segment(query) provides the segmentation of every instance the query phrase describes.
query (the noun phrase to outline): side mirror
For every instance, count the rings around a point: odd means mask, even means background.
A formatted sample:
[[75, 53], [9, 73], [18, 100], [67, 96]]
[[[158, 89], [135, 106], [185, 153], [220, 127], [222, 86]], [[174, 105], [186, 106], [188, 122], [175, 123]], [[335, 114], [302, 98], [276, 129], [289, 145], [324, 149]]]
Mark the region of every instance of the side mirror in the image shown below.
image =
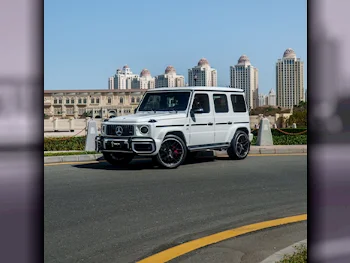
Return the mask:
[[138, 109], [138, 108], [137, 106], [134, 110], [134, 114], [136, 114], [136, 113]]

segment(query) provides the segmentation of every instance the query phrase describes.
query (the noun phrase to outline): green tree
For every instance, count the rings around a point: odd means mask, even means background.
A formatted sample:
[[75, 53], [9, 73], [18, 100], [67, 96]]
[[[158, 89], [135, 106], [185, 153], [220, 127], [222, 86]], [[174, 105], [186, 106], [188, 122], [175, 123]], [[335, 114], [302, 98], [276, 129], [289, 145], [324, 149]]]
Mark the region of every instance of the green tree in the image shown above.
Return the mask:
[[298, 111], [293, 111], [293, 114], [289, 117], [288, 121], [288, 125], [293, 125], [291, 124], [296, 123], [297, 127], [303, 128], [301, 127], [307, 127], [307, 110], [296, 110]]
[[85, 112], [81, 115], [81, 119], [82, 118], [92, 117], [92, 111], [87, 111], [89, 112]]

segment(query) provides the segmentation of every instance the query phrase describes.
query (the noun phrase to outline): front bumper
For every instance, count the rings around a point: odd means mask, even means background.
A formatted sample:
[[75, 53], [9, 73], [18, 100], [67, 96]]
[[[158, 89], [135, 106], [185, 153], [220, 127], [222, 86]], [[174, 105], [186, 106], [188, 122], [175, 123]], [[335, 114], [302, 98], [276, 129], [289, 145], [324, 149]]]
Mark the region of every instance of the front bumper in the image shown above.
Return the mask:
[[97, 152], [104, 152], [127, 153], [133, 153], [139, 155], [153, 155], [156, 151], [156, 142], [152, 138], [138, 137], [129, 137], [123, 138], [109, 137], [97, 136], [95, 139], [95, 148]]

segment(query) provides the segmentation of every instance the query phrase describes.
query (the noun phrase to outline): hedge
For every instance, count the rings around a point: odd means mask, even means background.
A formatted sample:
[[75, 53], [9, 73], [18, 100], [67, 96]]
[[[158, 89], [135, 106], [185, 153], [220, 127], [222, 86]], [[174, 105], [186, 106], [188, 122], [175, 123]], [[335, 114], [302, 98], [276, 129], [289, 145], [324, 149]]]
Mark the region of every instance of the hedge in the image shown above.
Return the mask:
[[275, 263], [306, 263], [307, 261], [307, 247], [304, 245], [299, 246], [295, 247], [296, 251], [292, 254], [290, 255], [286, 255], [279, 261]]
[[60, 151], [79, 150], [84, 151], [85, 147], [85, 142], [86, 136], [82, 136], [78, 137], [58, 138], [44, 138], [44, 151]]
[[[273, 135], [273, 141], [274, 145], [306, 145], [307, 143], [307, 135], [283, 135], [277, 136]], [[254, 136], [252, 141], [252, 145], [255, 145], [257, 140], [257, 136]]]
[[[284, 132], [278, 131], [280, 130], [275, 129], [271, 129], [272, 135], [275, 136], [280, 136], [287, 135], [282, 132], [290, 133], [291, 134], [296, 133], [298, 133], [305, 132], [301, 135], [307, 135], [307, 129], [303, 128], [295, 128], [297, 129], [290, 128], [286, 128], [284, 129], [279, 129], [283, 131]], [[252, 132], [255, 137], [256, 135], [257, 137], [259, 129], [254, 130], [252, 128]], [[295, 135], [290, 135], [293, 136], [297, 136]]]
[[[59, 138], [44, 138], [44, 151], [68, 151], [72, 150], [83, 151], [85, 150], [85, 142], [86, 136], [79, 136], [81, 137]], [[274, 145], [303, 145], [307, 144], [307, 135], [304, 134], [300, 135], [286, 135], [274, 129], [273, 134], [273, 141]], [[255, 135], [252, 142], [252, 146], [256, 144], [257, 137], [257, 133], [252, 133]], [[294, 131], [298, 129], [284, 129], [285, 132], [290, 132], [285, 130], [292, 130]]]

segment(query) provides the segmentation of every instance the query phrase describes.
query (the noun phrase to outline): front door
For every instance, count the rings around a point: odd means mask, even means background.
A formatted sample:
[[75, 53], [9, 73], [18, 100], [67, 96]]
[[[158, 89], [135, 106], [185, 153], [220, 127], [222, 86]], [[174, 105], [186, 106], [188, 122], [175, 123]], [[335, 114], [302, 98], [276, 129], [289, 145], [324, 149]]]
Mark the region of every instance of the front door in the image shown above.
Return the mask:
[[204, 145], [213, 144], [214, 142], [214, 110], [210, 102], [209, 95], [206, 93], [195, 92], [194, 97], [191, 109], [197, 109], [201, 108], [203, 112], [194, 113], [194, 116], [190, 116], [189, 127], [190, 131], [189, 142], [189, 146], [197, 146], [199, 147]]

